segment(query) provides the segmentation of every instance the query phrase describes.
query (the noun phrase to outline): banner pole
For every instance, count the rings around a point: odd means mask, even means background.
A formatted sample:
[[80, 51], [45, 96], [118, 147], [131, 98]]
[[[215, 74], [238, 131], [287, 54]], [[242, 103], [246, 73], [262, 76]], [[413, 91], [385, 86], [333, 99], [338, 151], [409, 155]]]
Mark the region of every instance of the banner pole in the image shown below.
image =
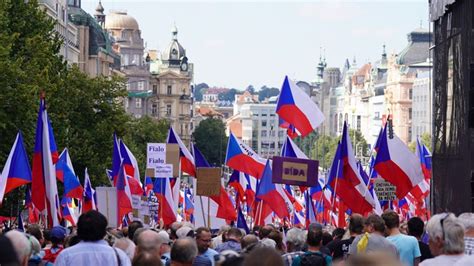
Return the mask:
[[[336, 194], [338, 183], [339, 168], [340, 164], [340, 160], [339, 158], [337, 163], [336, 178], [334, 191], [331, 207], [334, 213], [334, 204], [336, 196]], [[333, 220], [332, 214], [331, 217], [331, 224]]]

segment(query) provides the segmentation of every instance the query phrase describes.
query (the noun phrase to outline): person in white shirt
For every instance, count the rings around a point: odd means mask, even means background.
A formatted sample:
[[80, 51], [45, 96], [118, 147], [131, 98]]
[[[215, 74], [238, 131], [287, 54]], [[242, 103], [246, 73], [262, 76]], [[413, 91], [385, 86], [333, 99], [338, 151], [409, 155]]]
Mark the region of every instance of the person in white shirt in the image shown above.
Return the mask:
[[474, 256], [468, 256], [464, 254], [464, 227], [459, 219], [455, 217], [455, 215], [451, 213], [442, 213], [432, 216], [428, 223], [427, 222], [426, 230], [429, 236], [429, 244], [430, 250], [434, 258], [425, 260], [419, 266], [463, 266], [474, 265]]

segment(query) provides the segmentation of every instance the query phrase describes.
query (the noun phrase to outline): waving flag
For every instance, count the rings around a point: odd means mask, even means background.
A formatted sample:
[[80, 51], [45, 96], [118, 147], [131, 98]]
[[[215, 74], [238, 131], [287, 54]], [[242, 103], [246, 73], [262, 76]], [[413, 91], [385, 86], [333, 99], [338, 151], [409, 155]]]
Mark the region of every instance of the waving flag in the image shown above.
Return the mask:
[[131, 193], [134, 195], [141, 195], [144, 193], [140, 179], [139, 169], [137, 160], [133, 154], [123, 141], [120, 141], [120, 154], [122, 157], [122, 161], [126, 176], [128, 179], [128, 183], [130, 186]]
[[378, 151], [374, 167], [380, 176], [395, 186], [396, 186], [396, 194], [399, 199], [403, 198], [417, 185], [424, 180], [423, 172], [418, 159], [398, 137], [394, 135], [393, 138], [389, 138], [387, 132], [387, 125], [383, 132], [380, 140], [379, 151]]
[[286, 76], [281, 89], [277, 104], [276, 112], [282, 119], [295, 127], [300, 132], [303, 137], [309, 134], [324, 121], [324, 116], [323, 114], [311, 98], [305, 92]]
[[84, 191], [82, 203], [82, 213], [85, 213], [91, 210], [95, 210], [97, 209], [95, 201], [95, 191], [92, 187], [90, 179], [86, 167], [85, 171], [84, 184]]
[[256, 153], [248, 146], [235, 137], [234, 133], [231, 133], [228, 141], [226, 158], [225, 163], [230, 167], [241, 172], [251, 175], [259, 179], [262, 175], [265, 167], [265, 159], [262, 158]]
[[288, 207], [287, 207], [285, 199], [277, 190], [277, 184], [272, 183], [272, 170], [270, 165], [270, 161], [267, 161], [263, 175], [257, 187], [256, 198], [260, 199], [267, 203], [274, 212], [281, 218], [289, 217]]
[[72, 201], [74, 201], [70, 198], [65, 198], [66, 202], [67, 203], [62, 206], [62, 215], [63, 219], [69, 222], [72, 226], [76, 226], [77, 221], [78, 217], [74, 214], [74, 210]]
[[308, 158], [301, 150], [291, 139], [291, 138], [287, 136], [286, 140], [283, 146], [282, 145], [281, 156], [286, 157], [298, 158], [303, 159], [308, 159]]
[[305, 216], [306, 226], [307, 226], [312, 223], [316, 223], [317, 222], [316, 215], [315, 207], [312, 199], [308, 192], [306, 192], [305, 195]]
[[187, 188], [185, 189], [184, 198], [184, 209], [186, 220], [189, 221], [193, 222], [194, 205], [192, 197], [192, 194], [189, 188]]
[[300, 136], [299, 132], [297, 131], [295, 127], [287, 122], [280, 118], [279, 119], [279, 127], [288, 129], [287, 130], [287, 136], [291, 138], [291, 139], [295, 139], [296, 137]]
[[153, 187], [154, 187], [151, 177], [147, 176], [145, 176], [145, 183], [144, 181], [145, 187], [145, 191], [146, 195], [149, 195], [149, 192], [153, 191]]
[[2, 202], [5, 194], [22, 185], [26, 184], [31, 183], [32, 179], [31, 175], [31, 171], [26, 152], [24, 147], [23, 140], [21, 132], [18, 132], [14, 143], [10, 153], [4, 167], [0, 177], [0, 206]]
[[367, 187], [360, 175], [353, 152], [348, 132], [347, 124], [344, 123], [342, 138], [335, 155], [328, 182], [333, 189], [336, 195], [338, 195], [345, 204], [347, 206], [355, 212], [362, 214], [372, 211], [375, 204], [373, 199], [367, 191]]
[[125, 170], [125, 166], [122, 162], [117, 178], [117, 182], [116, 186], [117, 192], [117, 203], [118, 209], [117, 224], [121, 224], [123, 217], [129, 214], [132, 210], [132, 196], [129, 183], [128, 184], [129, 178], [126, 177]]
[[173, 207], [174, 206], [174, 202], [171, 190], [171, 186], [168, 178], [156, 178], [154, 185], [154, 191], [159, 203], [159, 217], [163, 219], [164, 225], [169, 225], [176, 221], [177, 218], [176, 211]]
[[74, 171], [70, 157], [66, 147], [61, 154], [58, 161], [56, 165], [56, 170], [57, 176], [61, 176], [61, 181], [64, 182], [64, 197], [73, 198], [82, 198], [83, 192], [83, 188], [80, 183]]
[[245, 231], [247, 235], [250, 231], [244, 216], [240, 207], [239, 205], [238, 210], [237, 226], [236, 224], [237, 228], [245, 230]]
[[195, 168], [195, 164], [193, 156], [191, 154], [182, 141], [179, 136], [171, 126], [168, 133], [167, 142], [167, 143], [172, 144], [179, 144], [180, 154], [181, 170], [191, 176], [196, 176]]
[[32, 200], [36, 208], [37, 208], [41, 211], [47, 210], [48, 227], [59, 225], [59, 219], [60, 213], [58, 209], [59, 207], [59, 202], [56, 179], [56, 172], [53, 164], [57, 161], [57, 150], [53, 135], [52, 129], [45, 106], [45, 101], [41, 98], [37, 123], [35, 145], [33, 157], [32, 176]]
[[245, 195], [244, 189], [242, 185], [241, 179], [246, 177], [243, 176], [244, 174], [236, 170], [234, 170], [231, 175], [228, 182], [228, 186], [232, 187], [235, 189], [236, 195], [239, 199], [241, 201], [245, 200], [244, 199], [244, 195]]
[[118, 175], [118, 171], [119, 173], [121, 163], [122, 161], [122, 157], [120, 151], [120, 142], [117, 138], [116, 134], [114, 132], [113, 137], [113, 145], [112, 162], [111, 179], [115, 185], [116, 176], [117, 177]]

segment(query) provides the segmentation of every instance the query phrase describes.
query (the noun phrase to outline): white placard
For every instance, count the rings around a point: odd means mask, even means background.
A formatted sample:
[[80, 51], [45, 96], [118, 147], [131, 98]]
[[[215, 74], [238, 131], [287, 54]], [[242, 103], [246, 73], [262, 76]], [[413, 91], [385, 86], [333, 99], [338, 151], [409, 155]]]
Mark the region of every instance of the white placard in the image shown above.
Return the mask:
[[97, 207], [99, 212], [103, 214], [107, 218], [108, 222], [108, 226], [115, 228], [117, 227], [118, 220], [117, 207], [117, 192], [115, 187], [96, 187]]
[[155, 177], [162, 178], [168, 178], [173, 176], [173, 165], [171, 164], [159, 164], [161, 165], [157, 165], [154, 167], [155, 171]]
[[164, 143], [147, 143], [147, 168], [155, 169], [158, 165], [161, 165], [166, 163], [166, 144]]

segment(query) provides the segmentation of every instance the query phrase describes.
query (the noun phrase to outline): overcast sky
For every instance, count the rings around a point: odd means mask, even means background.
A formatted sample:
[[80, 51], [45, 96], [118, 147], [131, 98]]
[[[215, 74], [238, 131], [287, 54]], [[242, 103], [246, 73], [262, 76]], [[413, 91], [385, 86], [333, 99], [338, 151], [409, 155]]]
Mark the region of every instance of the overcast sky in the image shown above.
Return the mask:
[[[134, 0], [102, 0], [106, 15], [111, 10], [125, 10], [137, 20], [148, 48], [162, 50], [167, 47], [171, 39], [171, 28], [175, 22], [179, 31], [178, 40], [186, 50], [187, 57], [195, 66], [195, 83], [206, 82], [211, 86], [230, 87], [242, 89], [251, 84], [258, 88], [264, 85], [280, 88], [285, 74], [294, 79], [309, 81], [314, 80], [321, 47], [325, 50], [326, 59], [329, 67], [342, 67], [346, 58], [356, 57], [359, 66], [367, 62], [378, 60], [382, 51], [382, 44], [386, 44], [388, 53], [398, 53], [407, 45], [407, 33], [421, 26], [428, 28], [428, 0], [404, 0], [341, 1], [343, 0], [297, 2], [293, 1], [184, 1]], [[99, 0], [82, 0], [82, 8], [93, 14]]]

